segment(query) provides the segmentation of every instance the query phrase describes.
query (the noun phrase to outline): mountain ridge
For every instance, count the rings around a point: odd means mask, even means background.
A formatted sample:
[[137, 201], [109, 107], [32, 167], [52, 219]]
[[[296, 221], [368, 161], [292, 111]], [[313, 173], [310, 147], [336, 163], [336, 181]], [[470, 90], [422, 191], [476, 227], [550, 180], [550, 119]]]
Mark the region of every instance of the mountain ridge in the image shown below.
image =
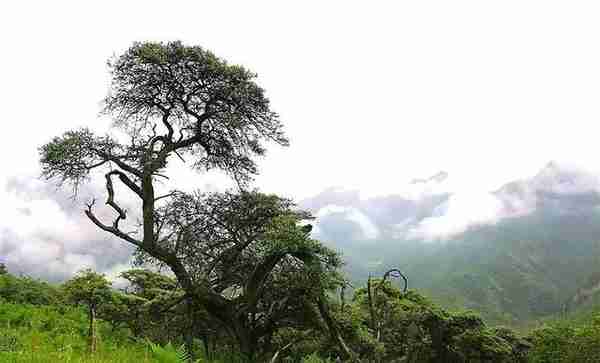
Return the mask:
[[[347, 192], [354, 197], [347, 204], [341, 194], [331, 191], [312, 201], [312, 205], [325, 206], [317, 210], [316, 236], [341, 251], [348, 260], [347, 271], [354, 280], [362, 280], [370, 274], [378, 274], [392, 267], [398, 267], [408, 275], [411, 286], [421, 289], [443, 305], [454, 307], [464, 306], [479, 311], [492, 322], [516, 324], [520, 322], [560, 313], [568, 305], [570, 309], [577, 309], [591, 299], [576, 299], [590, 279], [600, 272], [600, 183], [597, 176], [584, 170], [550, 162], [532, 177], [507, 183], [496, 190], [473, 197], [474, 214], [479, 213], [479, 198], [487, 199], [491, 212], [479, 219], [470, 217], [469, 203], [461, 205], [461, 198], [470, 201], [459, 193], [432, 188], [433, 193], [422, 192], [420, 199], [413, 199], [400, 195], [378, 197], [362, 200], [358, 191]], [[452, 233], [426, 238], [408, 232], [437, 225], [463, 223], [464, 226]], [[366, 220], [377, 228], [378, 233], [365, 234], [362, 229]], [[425, 178], [422, 183], [444, 184], [449, 179], [447, 175], [440, 179]], [[337, 205], [337, 212], [322, 212], [329, 203]], [[361, 215], [362, 222], [357, 222], [356, 215]]]

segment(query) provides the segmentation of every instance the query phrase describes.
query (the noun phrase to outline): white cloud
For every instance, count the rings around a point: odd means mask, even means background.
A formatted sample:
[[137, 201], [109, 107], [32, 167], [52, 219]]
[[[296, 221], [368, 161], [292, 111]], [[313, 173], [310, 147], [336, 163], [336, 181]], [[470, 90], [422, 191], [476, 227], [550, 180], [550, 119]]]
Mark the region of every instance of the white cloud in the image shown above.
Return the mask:
[[342, 215], [344, 219], [356, 223], [360, 228], [362, 232], [362, 237], [368, 239], [376, 239], [379, 235], [379, 231], [376, 225], [371, 221], [369, 217], [359, 210], [355, 208], [335, 205], [327, 205], [319, 210], [316, 214], [317, 220], [316, 226], [319, 227], [318, 219], [329, 215], [335, 214]]
[[493, 195], [489, 193], [458, 193], [453, 195], [443, 204], [438, 207], [433, 216], [428, 217], [422, 220], [417, 226], [413, 227], [408, 230], [407, 237], [412, 238], [427, 239], [443, 239], [465, 231], [469, 227], [474, 225], [495, 223], [499, 218], [502, 211], [503, 205], [501, 201]]
[[[94, 185], [82, 189], [81, 199], [76, 200], [70, 199], [69, 192], [63, 192], [34, 177], [23, 177], [0, 178], [0, 198], [3, 202], [0, 206], [0, 254], [11, 272], [24, 273], [56, 280], [67, 278], [79, 269], [87, 267], [103, 270], [109, 269], [112, 265], [128, 260], [131, 249], [122, 242], [117, 241], [95, 227], [83, 213], [83, 204], [93, 192]], [[98, 209], [98, 216], [106, 216], [108, 211], [100, 205]]]

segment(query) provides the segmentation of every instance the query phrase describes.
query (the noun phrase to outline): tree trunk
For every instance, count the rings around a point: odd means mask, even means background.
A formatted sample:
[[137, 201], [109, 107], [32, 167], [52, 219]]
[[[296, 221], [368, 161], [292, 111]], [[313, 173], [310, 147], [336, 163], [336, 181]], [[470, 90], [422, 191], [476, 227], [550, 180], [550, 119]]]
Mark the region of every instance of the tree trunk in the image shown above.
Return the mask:
[[95, 319], [95, 308], [92, 304], [89, 307], [89, 333], [88, 331], [89, 339], [89, 348], [91, 353], [95, 353], [96, 351], [96, 342]]
[[317, 303], [318, 311], [325, 322], [326, 326], [335, 342], [337, 343], [340, 349], [349, 361], [355, 361], [355, 355], [353, 351], [347, 346], [341, 334], [336, 325], [336, 323], [331, 315], [330, 315], [328, 307], [325, 301], [326, 297], [322, 295], [317, 299]]
[[211, 358], [210, 345], [209, 347], [210, 342], [207, 334], [205, 333], [203, 333], [201, 337], [203, 344], [205, 352], [206, 358], [208, 360], [212, 359]]
[[185, 332], [185, 347], [188, 354], [189, 360], [191, 362], [195, 361], [195, 356], [193, 346], [193, 341], [195, 328], [194, 319], [194, 313], [192, 301], [192, 297], [187, 297], [186, 302], [187, 314], [188, 324], [187, 328]]
[[248, 327], [244, 324], [240, 322], [235, 322], [235, 335], [238, 342], [239, 347], [240, 351], [244, 357], [245, 362], [254, 362], [256, 350], [256, 339]]

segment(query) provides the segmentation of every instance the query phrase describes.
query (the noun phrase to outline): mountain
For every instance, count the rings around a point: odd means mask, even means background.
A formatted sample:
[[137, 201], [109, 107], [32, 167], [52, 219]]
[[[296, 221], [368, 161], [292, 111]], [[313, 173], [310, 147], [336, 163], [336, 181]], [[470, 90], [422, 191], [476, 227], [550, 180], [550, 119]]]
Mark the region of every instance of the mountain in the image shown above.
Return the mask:
[[560, 165], [554, 162], [550, 162], [531, 179], [516, 181], [506, 184], [493, 194], [503, 201], [508, 215], [523, 215], [542, 210], [551, 213], [565, 214], [584, 213], [600, 204], [600, 181], [597, 176], [571, 166]]
[[496, 191], [474, 194], [452, 191], [448, 186], [451, 176], [442, 172], [428, 178], [414, 179], [396, 195], [362, 199], [357, 191], [331, 189], [301, 203], [317, 215], [315, 235], [341, 251], [349, 262], [347, 268], [353, 280], [362, 284], [369, 274], [381, 274], [390, 267], [398, 267], [408, 276], [411, 287], [420, 289], [442, 304], [452, 307], [464, 306], [479, 311], [492, 322], [513, 324], [579, 308], [593, 301], [600, 301], [600, 182], [596, 175], [572, 166], [550, 162], [532, 177], [507, 183]]

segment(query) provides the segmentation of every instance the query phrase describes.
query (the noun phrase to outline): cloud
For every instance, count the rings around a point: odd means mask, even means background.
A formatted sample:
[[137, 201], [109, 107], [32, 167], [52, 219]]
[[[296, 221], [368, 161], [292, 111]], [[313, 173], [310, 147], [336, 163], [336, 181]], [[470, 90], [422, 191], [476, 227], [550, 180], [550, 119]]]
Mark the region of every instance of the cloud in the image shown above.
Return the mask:
[[551, 162], [532, 177], [508, 183], [495, 191], [478, 190], [467, 186], [477, 184], [472, 181], [455, 181], [447, 173], [441, 172], [429, 178], [415, 179], [406, 184], [399, 184], [394, 194], [365, 197], [360, 191], [331, 188], [302, 202], [301, 206], [311, 208], [317, 217], [320, 236], [324, 236], [333, 241], [356, 240], [371, 240], [380, 238], [435, 240], [449, 239], [471, 228], [486, 224], [493, 224], [505, 218], [513, 218], [537, 212], [560, 214], [589, 212], [600, 205], [600, 179], [596, 173], [570, 164]]
[[[32, 177], [12, 177], [2, 181], [4, 188], [0, 189], [0, 196], [3, 202], [0, 206], [0, 255], [11, 273], [21, 273], [54, 281], [60, 281], [68, 278], [79, 269], [89, 267], [104, 272], [128, 264], [133, 250], [131, 246], [97, 229], [83, 214], [84, 203], [93, 196], [104, 198], [103, 186], [92, 184], [86, 185], [80, 190], [79, 199], [73, 199], [68, 191], [58, 189], [51, 184]], [[110, 219], [110, 211], [99, 205], [97, 215]], [[132, 210], [134, 206], [126, 202], [127, 207]]]
[[[353, 240], [361, 239], [366, 240], [376, 239], [379, 235], [378, 227], [374, 224], [368, 216], [356, 208], [340, 206], [331, 204], [319, 209], [316, 215], [317, 219], [316, 227], [318, 228], [318, 232], [335, 240], [339, 240], [345, 238]], [[339, 235], [341, 231], [344, 236], [343, 238]]]
[[600, 179], [596, 173], [569, 163], [550, 162], [534, 176], [528, 179], [518, 180], [505, 185], [492, 193], [503, 202], [502, 217], [512, 217], [528, 214], [538, 210], [555, 213], [565, 213], [582, 212], [594, 208], [600, 204]]
[[423, 239], [427, 240], [436, 239], [444, 239], [463, 232], [470, 227], [475, 225], [495, 223], [499, 219], [503, 206], [501, 201], [490, 193], [458, 193], [449, 197], [449, 199], [435, 209], [432, 215], [423, 219], [414, 226], [408, 228], [405, 237], [413, 239]]

